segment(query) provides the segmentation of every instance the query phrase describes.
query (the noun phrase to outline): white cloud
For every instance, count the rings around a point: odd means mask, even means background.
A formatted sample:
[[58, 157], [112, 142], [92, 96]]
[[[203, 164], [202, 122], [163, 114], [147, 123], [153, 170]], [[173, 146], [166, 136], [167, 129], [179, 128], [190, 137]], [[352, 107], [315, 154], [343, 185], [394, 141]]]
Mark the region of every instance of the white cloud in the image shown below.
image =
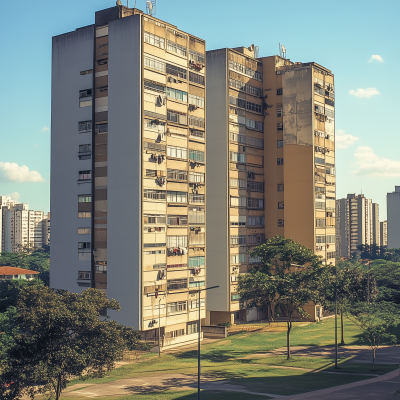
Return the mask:
[[355, 160], [354, 164], [355, 168], [351, 173], [360, 176], [383, 177], [391, 178], [396, 177], [400, 177], [400, 161], [394, 160], [389, 159], [384, 157], [380, 157], [374, 153], [373, 149], [367, 146], [361, 146], [356, 149], [354, 154]]
[[13, 193], [5, 195], [6, 196], [11, 197], [12, 200], [19, 201], [20, 197], [20, 194], [17, 192], [13, 192]]
[[375, 88], [370, 88], [364, 89], [360, 88], [356, 90], [351, 90], [349, 91], [350, 95], [352, 95], [356, 97], [364, 98], [368, 98], [375, 95], [379, 95], [381, 93]]
[[50, 130], [49, 127], [45, 126], [44, 126], [41, 131], [42, 132], [46, 132]]
[[383, 58], [379, 55], [372, 55], [369, 61], [368, 61], [369, 63], [374, 61], [374, 60], [378, 62], [384, 62]]
[[336, 133], [336, 139], [335, 137], [336, 147], [338, 149], [344, 149], [349, 147], [361, 138], [352, 135], [350, 134], [346, 134], [344, 130], [338, 130]]
[[40, 182], [45, 180], [38, 171], [30, 171], [26, 165], [19, 166], [18, 164], [14, 163], [4, 162], [0, 162], [0, 181], [4, 181], [27, 182]]

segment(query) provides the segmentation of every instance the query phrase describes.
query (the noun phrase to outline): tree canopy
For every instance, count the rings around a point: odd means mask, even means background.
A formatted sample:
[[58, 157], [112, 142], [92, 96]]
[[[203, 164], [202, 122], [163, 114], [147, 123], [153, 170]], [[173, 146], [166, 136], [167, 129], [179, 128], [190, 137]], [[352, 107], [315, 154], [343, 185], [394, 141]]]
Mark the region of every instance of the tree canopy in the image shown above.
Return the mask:
[[17, 302], [15, 324], [19, 331], [13, 335], [14, 342], [7, 352], [8, 361], [2, 372], [0, 391], [4, 399], [17, 399], [26, 394], [32, 398], [38, 394], [52, 392], [57, 400], [71, 377], [86, 379], [90, 377], [100, 377], [113, 368], [117, 359], [121, 357], [125, 349], [131, 350], [139, 347], [139, 333], [101, 316], [104, 309], [120, 310], [119, 303], [115, 300], [109, 300], [101, 290], [88, 289], [79, 294], [37, 286], [21, 289]]
[[249, 308], [258, 307], [269, 311], [271, 317], [283, 317], [287, 324], [287, 357], [290, 358], [290, 334], [293, 318], [309, 316], [304, 307], [309, 303], [318, 300], [318, 283], [323, 272], [321, 257], [317, 256], [309, 249], [292, 240], [277, 236], [256, 247], [251, 253], [251, 257], [260, 257], [260, 264], [253, 265], [248, 274], [240, 275], [238, 285], [238, 293], [240, 297], [241, 306]]

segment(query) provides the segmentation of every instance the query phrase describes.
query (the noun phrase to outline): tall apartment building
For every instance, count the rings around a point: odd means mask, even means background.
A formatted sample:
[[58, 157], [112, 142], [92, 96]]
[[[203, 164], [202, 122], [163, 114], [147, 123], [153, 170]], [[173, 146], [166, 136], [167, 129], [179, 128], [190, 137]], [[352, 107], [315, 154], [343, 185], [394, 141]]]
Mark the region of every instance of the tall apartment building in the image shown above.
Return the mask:
[[380, 245], [379, 205], [368, 199], [363, 195], [348, 194], [346, 198], [336, 200], [336, 231], [337, 253], [337, 257], [350, 257], [353, 253], [358, 251], [358, 245], [371, 245], [373, 244]]
[[205, 181], [205, 41], [141, 11], [118, 5], [95, 13], [95, 24], [53, 38], [52, 75], [52, 142], [51, 207], [52, 216], [51, 286], [76, 292], [89, 287], [99, 288], [120, 302], [122, 310], [109, 315], [119, 322], [142, 331], [143, 337], [155, 339], [160, 326], [165, 346], [197, 340], [197, 321], [200, 306], [201, 317], [205, 319], [205, 294], [198, 303], [194, 290], [205, 285]]
[[387, 246], [387, 221], [381, 221], [380, 224], [380, 246]]
[[266, 239], [278, 235], [292, 239], [312, 249], [328, 263], [335, 263], [335, 173], [334, 118], [334, 76], [329, 70], [314, 63], [295, 63], [278, 56], [254, 59], [254, 45], [249, 48], [221, 49], [207, 52], [207, 130], [209, 134], [207, 144], [208, 166], [212, 172], [208, 178], [207, 201], [212, 204], [207, 213], [208, 235], [207, 247], [210, 265], [207, 273], [208, 285], [218, 284], [220, 288], [208, 293], [207, 300], [210, 322], [259, 319], [263, 317], [259, 310], [239, 311], [239, 299], [237, 293], [237, 275], [246, 272], [249, 266], [259, 261], [249, 257], [248, 252]]
[[400, 186], [395, 186], [395, 191], [391, 193], [387, 193], [387, 244], [388, 248], [400, 248]]
[[41, 248], [44, 244], [48, 244], [50, 232], [49, 227], [45, 234], [44, 227], [48, 227], [47, 218], [49, 217], [42, 211], [29, 210], [29, 204], [21, 204], [7, 196], [0, 196], [0, 222], [1, 230], [0, 235], [1, 251], [10, 252], [18, 252], [22, 246], [32, 246], [36, 248]]

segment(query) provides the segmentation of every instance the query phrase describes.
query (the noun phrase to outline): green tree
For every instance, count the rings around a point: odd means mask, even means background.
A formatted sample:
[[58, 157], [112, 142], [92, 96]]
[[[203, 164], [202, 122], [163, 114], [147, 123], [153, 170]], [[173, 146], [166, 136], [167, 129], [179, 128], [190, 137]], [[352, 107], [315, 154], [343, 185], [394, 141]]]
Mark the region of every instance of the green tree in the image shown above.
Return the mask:
[[383, 260], [376, 260], [371, 263], [371, 272], [376, 280], [379, 292], [377, 298], [378, 301], [382, 301], [391, 302], [400, 305], [400, 262], [395, 262]]
[[16, 324], [17, 312], [15, 307], [9, 307], [6, 311], [0, 314], [0, 369], [7, 364], [8, 359], [7, 354], [9, 350], [15, 345], [14, 337], [18, 332], [18, 328]]
[[363, 270], [360, 266], [354, 266], [350, 263], [340, 263], [337, 267], [331, 266], [325, 268], [324, 273], [319, 285], [321, 294], [320, 301], [324, 308], [331, 311], [335, 311], [336, 301], [341, 318], [341, 345], [345, 345], [344, 336], [344, 315], [346, 308], [351, 307], [351, 304], [368, 300], [368, 289], [370, 294], [369, 299], [372, 300], [377, 296], [377, 290], [376, 281], [372, 274], [368, 283], [368, 272]]
[[[33, 399], [36, 394], [52, 393], [57, 400], [71, 377], [79, 377], [83, 379], [102, 376], [113, 368], [117, 359], [121, 357], [125, 349], [133, 349], [139, 347], [139, 334], [131, 328], [125, 327], [115, 322], [101, 317], [102, 310], [109, 309], [120, 310], [119, 303], [115, 300], [108, 300], [104, 293], [95, 289], [88, 289], [79, 294], [58, 290], [53, 290], [47, 287], [29, 287], [20, 291], [18, 302], [16, 324], [20, 331], [14, 335], [14, 345], [7, 352], [8, 362], [3, 371], [1, 378], [1, 387], [3, 398], [8, 400], [21, 398], [25, 394]], [[16, 383], [7, 386], [12, 380]]]
[[256, 247], [251, 253], [251, 257], [259, 257], [262, 263], [252, 266], [248, 274], [239, 276], [238, 289], [241, 305], [248, 308], [259, 307], [265, 310], [269, 310], [271, 319], [275, 316], [283, 317], [287, 323], [287, 358], [290, 359], [290, 336], [293, 318], [302, 317], [310, 316], [305, 310], [305, 305], [318, 299], [318, 283], [323, 270], [320, 256], [315, 255], [311, 250], [290, 239], [277, 236]]
[[396, 344], [397, 340], [395, 335], [388, 333], [388, 329], [398, 323], [400, 310], [398, 306], [387, 302], [372, 302], [374, 303], [359, 302], [348, 309], [347, 315], [352, 321], [362, 332], [362, 341], [369, 345], [373, 351], [373, 356], [372, 369], [374, 370], [376, 351], [378, 347], [384, 344]]

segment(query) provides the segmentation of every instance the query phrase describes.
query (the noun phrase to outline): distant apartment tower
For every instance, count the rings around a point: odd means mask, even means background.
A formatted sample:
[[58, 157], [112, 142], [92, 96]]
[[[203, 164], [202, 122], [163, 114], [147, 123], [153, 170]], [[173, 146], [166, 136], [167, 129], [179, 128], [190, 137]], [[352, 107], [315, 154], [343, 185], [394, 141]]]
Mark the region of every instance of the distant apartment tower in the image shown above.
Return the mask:
[[387, 193], [387, 244], [388, 248], [400, 248], [400, 186], [395, 186], [395, 191], [391, 193]]
[[193, 291], [205, 285], [205, 181], [205, 41], [140, 11], [119, 5], [96, 13], [95, 24], [53, 38], [51, 209], [52, 216], [51, 286], [77, 292], [91, 286], [100, 289], [120, 302], [122, 311], [109, 315], [119, 322], [141, 331], [143, 338], [155, 340], [160, 326], [164, 345], [174, 345], [196, 339], [198, 312], [205, 318], [205, 293], [199, 303]]
[[28, 246], [36, 248], [40, 248], [49, 241], [49, 231], [44, 235], [44, 227], [47, 226], [47, 220], [48, 216], [42, 211], [29, 210], [29, 204], [21, 204], [7, 196], [0, 196], [0, 214], [1, 230], [0, 235], [1, 251], [10, 252], [15, 252], [20, 251], [21, 247]]
[[354, 252], [358, 252], [358, 246], [365, 245], [380, 244], [379, 206], [370, 199], [368, 199], [363, 195], [348, 194], [346, 198], [336, 200], [336, 224], [337, 254], [338, 257], [351, 257]]
[[207, 52], [207, 128], [208, 136], [207, 147], [209, 175], [207, 197], [209, 208], [207, 216], [208, 235], [207, 248], [210, 264], [207, 272], [207, 284], [221, 286], [207, 295], [207, 303], [210, 322], [215, 323], [236, 320], [256, 320], [265, 316], [258, 310], [240, 310], [237, 289], [237, 275], [248, 271], [249, 266], [260, 261], [247, 255], [252, 248], [277, 235], [293, 239], [310, 248], [328, 263], [335, 263], [335, 178], [334, 111], [334, 77], [330, 71], [314, 63], [295, 63], [278, 56], [254, 59], [254, 46], [230, 49], [226, 48]]
[[380, 224], [380, 246], [387, 246], [387, 221], [381, 221]]

